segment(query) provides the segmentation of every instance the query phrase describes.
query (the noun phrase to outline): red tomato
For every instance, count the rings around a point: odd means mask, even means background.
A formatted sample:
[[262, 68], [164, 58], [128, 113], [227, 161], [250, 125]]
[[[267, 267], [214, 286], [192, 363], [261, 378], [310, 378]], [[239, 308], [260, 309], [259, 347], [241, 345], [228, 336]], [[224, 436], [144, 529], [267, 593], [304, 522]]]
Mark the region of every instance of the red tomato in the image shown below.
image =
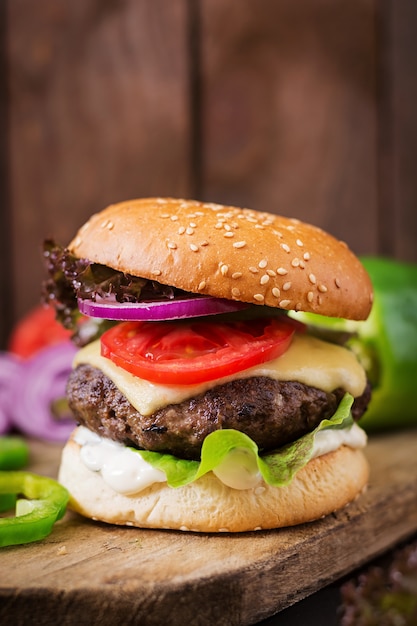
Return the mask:
[[289, 346], [296, 328], [291, 320], [283, 319], [260, 318], [254, 320], [219, 323], [214, 321], [180, 323], [172, 322], [126, 322], [118, 324], [104, 333], [101, 338], [101, 354], [134, 375], [152, 382], [168, 384], [192, 384], [204, 382], [227, 376], [254, 366], [282, 355]]
[[16, 325], [10, 337], [8, 347], [9, 351], [23, 358], [29, 358], [45, 346], [68, 340], [71, 335], [71, 331], [63, 328], [55, 319], [55, 314], [52, 308], [47, 306], [39, 306], [31, 311], [20, 321]]

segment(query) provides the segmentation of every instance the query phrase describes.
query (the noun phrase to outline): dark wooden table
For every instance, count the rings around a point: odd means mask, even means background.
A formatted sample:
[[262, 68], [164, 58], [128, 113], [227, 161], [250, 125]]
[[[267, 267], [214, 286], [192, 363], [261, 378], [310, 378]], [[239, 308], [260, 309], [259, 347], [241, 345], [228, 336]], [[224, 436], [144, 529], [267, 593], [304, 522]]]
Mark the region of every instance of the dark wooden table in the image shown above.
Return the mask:
[[[12, 624], [113, 624], [117, 622], [148, 624], [199, 624], [237, 625], [252, 624], [268, 619], [267, 624], [291, 624], [290, 620], [306, 607], [314, 616], [316, 603], [332, 612], [338, 599], [337, 586], [342, 578], [413, 534], [417, 532], [417, 430], [371, 437], [367, 451], [372, 470], [370, 483], [366, 492], [345, 509], [316, 522], [292, 528], [257, 533], [208, 535], [117, 527], [86, 520], [70, 512], [57, 524], [49, 538], [36, 544], [2, 549], [0, 575], [0, 624], [7, 618]], [[32, 469], [43, 474], [56, 475], [60, 450], [59, 446], [32, 441]]]

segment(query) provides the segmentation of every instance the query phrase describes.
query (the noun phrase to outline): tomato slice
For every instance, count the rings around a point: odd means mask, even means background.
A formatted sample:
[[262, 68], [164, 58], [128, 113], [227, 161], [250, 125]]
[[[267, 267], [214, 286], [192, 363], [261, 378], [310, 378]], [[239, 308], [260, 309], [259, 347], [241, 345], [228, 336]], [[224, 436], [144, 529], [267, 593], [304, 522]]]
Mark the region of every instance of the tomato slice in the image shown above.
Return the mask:
[[13, 353], [23, 358], [29, 358], [48, 345], [70, 340], [71, 332], [63, 327], [60, 323], [55, 320], [55, 313], [51, 306], [37, 306], [29, 311], [16, 325], [11, 334], [9, 341], [8, 350]]
[[289, 318], [263, 318], [245, 321], [224, 322], [190, 321], [186, 324], [174, 322], [124, 322], [116, 325], [104, 333], [101, 338], [101, 354], [132, 374], [152, 382], [167, 384], [196, 384], [224, 377], [281, 356], [289, 346], [297, 326]]

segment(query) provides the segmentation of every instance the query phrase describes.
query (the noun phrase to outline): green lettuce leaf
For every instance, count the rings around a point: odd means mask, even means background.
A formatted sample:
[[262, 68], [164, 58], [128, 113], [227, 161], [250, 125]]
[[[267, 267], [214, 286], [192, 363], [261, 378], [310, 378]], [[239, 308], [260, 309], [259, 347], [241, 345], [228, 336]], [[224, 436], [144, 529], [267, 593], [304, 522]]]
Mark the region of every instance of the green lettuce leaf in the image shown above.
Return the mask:
[[289, 484], [297, 472], [308, 463], [312, 456], [315, 437], [320, 430], [329, 429], [349, 428], [353, 423], [350, 410], [354, 399], [350, 394], [346, 393], [334, 415], [329, 419], [324, 420], [311, 432], [275, 451], [262, 454], [253, 440], [243, 433], [232, 429], [217, 430], [208, 435], [203, 442], [201, 457], [201, 461], [196, 461], [180, 459], [172, 455], [148, 451], [137, 451], [142, 457], [146, 461], [156, 469], [162, 470], [166, 474], [168, 485], [175, 488], [191, 483], [218, 466], [233, 449], [242, 449], [254, 456], [260, 472], [267, 485], [282, 486]]

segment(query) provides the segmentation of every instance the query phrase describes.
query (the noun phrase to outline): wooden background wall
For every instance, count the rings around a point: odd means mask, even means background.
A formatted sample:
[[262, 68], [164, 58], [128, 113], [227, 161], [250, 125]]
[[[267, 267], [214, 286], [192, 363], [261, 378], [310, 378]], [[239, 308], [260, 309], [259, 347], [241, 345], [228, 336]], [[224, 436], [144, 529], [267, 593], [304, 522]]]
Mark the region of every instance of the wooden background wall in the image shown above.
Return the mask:
[[409, 0], [129, 0], [0, 0], [1, 72], [0, 133], [0, 278], [1, 298], [0, 339], [3, 346], [12, 323], [38, 302], [42, 270], [39, 250], [44, 237], [53, 235], [60, 243], [66, 243], [89, 215], [114, 201], [149, 195], [172, 195], [249, 206], [312, 221], [346, 240], [357, 253], [377, 253], [417, 262], [417, 2]]

